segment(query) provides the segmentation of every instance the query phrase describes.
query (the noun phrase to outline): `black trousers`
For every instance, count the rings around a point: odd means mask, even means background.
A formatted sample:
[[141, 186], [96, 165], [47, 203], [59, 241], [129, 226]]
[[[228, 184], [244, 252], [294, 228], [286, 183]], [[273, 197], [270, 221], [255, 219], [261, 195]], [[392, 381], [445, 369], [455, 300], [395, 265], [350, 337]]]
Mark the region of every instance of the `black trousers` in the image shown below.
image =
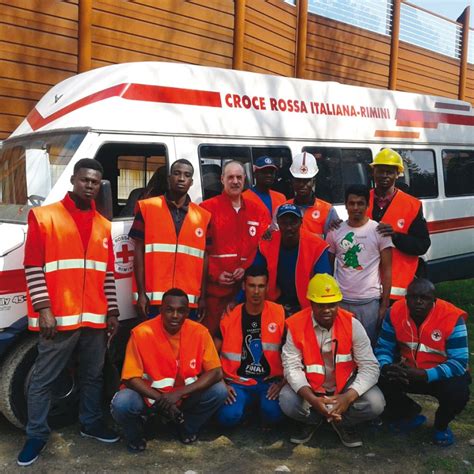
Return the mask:
[[407, 385], [397, 382], [390, 381], [384, 376], [380, 377], [378, 384], [384, 395], [386, 402], [386, 406], [384, 415], [388, 420], [392, 421], [413, 416], [421, 411], [421, 407], [407, 395], [408, 393], [423, 394], [435, 397], [439, 401], [439, 406], [436, 412], [434, 425], [436, 430], [445, 430], [450, 422], [463, 410], [469, 400], [469, 385], [471, 382], [471, 376], [467, 371], [464, 375], [441, 380], [430, 383], [426, 382], [418, 382]]

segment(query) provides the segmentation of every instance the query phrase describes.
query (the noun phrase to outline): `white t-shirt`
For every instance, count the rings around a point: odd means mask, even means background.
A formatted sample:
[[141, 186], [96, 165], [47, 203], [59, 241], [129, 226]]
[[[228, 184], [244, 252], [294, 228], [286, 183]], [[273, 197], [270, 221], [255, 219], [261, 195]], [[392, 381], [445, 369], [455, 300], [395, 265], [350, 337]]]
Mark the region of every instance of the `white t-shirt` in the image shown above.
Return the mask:
[[379, 264], [380, 266], [380, 254], [383, 249], [393, 246], [391, 238], [381, 236], [376, 230], [378, 223], [370, 218], [367, 223], [360, 227], [352, 227], [348, 225], [347, 221], [343, 222], [339, 228], [328, 233], [326, 240], [329, 245], [329, 252], [335, 255], [335, 277], [341, 289], [344, 300], [354, 301], [379, 298], [382, 291]]

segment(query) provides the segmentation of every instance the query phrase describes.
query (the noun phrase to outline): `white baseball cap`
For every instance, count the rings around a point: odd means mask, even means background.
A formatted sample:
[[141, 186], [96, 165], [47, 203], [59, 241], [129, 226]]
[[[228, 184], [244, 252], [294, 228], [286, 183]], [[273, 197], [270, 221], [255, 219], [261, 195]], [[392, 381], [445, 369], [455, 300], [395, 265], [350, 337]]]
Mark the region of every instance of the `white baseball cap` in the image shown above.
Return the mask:
[[317, 164], [315, 157], [312, 154], [305, 152], [297, 154], [293, 157], [292, 164], [290, 170], [291, 175], [295, 178], [311, 178], [315, 177], [319, 170]]

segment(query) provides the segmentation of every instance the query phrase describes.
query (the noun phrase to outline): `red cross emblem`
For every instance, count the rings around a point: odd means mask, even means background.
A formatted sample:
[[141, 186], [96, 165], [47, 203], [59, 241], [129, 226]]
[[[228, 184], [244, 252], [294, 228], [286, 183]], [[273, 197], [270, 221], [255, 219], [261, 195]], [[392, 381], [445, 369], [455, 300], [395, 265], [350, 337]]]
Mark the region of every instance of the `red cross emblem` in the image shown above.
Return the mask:
[[129, 251], [129, 248], [127, 244], [122, 244], [121, 251], [117, 252], [117, 257], [121, 259], [122, 259], [123, 263], [129, 263], [129, 259], [134, 256], [134, 251]]

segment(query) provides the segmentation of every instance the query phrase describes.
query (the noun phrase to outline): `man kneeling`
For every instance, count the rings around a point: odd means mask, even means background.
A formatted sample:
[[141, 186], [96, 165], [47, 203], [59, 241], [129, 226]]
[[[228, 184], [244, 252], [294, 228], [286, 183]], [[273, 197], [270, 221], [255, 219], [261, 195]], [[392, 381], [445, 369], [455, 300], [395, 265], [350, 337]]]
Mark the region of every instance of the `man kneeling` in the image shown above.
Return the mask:
[[355, 431], [354, 426], [364, 421], [374, 419], [382, 413], [385, 404], [383, 396], [376, 385], [379, 374], [379, 368], [367, 335], [361, 324], [351, 313], [340, 308], [338, 303], [342, 300], [342, 295], [335, 279], [327, 274], [317, 274], [311, 280], [308, 286], [307, 297], [312, 306], [295, 314], [287, 320], [288, 333], [282, 354], [284, 373], [289, 385], [282, 388], [279, 399], [282, 410], [287, 416], [301, 422], [300, 429], [289, 440], [295, 443], [303, 443], [308, 441], [324, 419], [330, 422], [345, 447], [357, 447], [362, 445], [362, 441]]
[[111, 405], [112, 414], [116, 422], [122, 427], [129, 450], [133, 452], [143, 451], [146, 447], [143, 431], [143, 419], [154, 411], [173, 419], [181, 442], [188, 444], [196, 441], [199, 430], [203, 425], [223, 403], [228, 395], [222, 379], [222, 372], [218, 355], [212, 339], [207, 329], [200, 324], [186, 319], [190, 310], [187, 296], [181, 289], [170, 289], [163, 295], [160, 316], [139, 325], [132, 330], [126, 353], [122, 376], [125, 387], [114, 396]]

